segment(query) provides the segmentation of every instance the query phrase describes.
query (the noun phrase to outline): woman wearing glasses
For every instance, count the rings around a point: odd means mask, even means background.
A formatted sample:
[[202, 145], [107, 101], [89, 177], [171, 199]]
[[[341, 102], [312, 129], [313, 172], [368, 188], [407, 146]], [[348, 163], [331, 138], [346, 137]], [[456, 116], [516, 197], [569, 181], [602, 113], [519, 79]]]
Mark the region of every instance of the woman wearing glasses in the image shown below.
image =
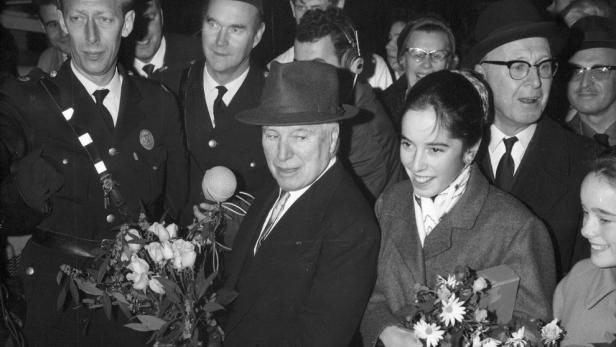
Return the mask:
[[362, 322], [362, 337], [366, 346], [373, 346], [380, 340], [386, 347], [413, 346], [418, 342], [413, 331], [400, 327], [405, 318], [400, 310], [414, 301], [414, 289], [417, 284], [433, 287], [437, 276], [452, 273], [459, 264], [478, 270], [506, 264], [521, 278], [514, 310], [514, 318], [547, 318], [550, 313], [551, 290], [542, 285], [542, 276], [553, 277], [554, 257], [549, 236], [543, 224], [518, 201], [490, 185], [473, 162], [484, 131], [489, 124], [487, 120], [490, 108], [487, 88], [480, 80], [469, 72], [439, 71], [422, 78], [409, 92], [402, 122], [400, 152], [401, 160], [410, 178], [393, 186], [382, 194], [375, 207], [382, 233], [377, 282]]
[[398, 59], [404, 66], [405, 74], [384, 91], [382, 97], [383, 104], [391, 118], [395, 128], [400, 131], [400, 123], [404, 109], [404, 101], [409, 89], [421, 78], [433, 72], [445, 69], [454, 69], [457, 65], [458, 59], [455, 53], [455, 39], [451, 29], [445, 21], [437, 17], [431, 16], [423, 16], [409, 22], [400, 33], [397, 40], [398, 52]]

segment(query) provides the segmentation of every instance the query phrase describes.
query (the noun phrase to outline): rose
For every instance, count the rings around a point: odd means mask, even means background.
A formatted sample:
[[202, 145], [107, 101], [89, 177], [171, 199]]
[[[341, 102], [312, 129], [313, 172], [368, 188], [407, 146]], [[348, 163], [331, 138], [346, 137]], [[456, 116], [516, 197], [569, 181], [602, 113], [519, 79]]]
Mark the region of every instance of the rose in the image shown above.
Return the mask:
[[148, 274], [146, 273], [141, 273], [134, 272], [127, 274], [126, 277], [128, 280], [133, 281], [133, 288], [137, 289], [138, 290], [143, 290], [147, 287], [148, 283]]
[[165, 241], [161, 242], [161, 245], [163, 257], [165, 260], [169, 260], [174, 258], [174, 252], [171, 243], [168, 241]]
[[191, 267], [193, 266], [196, 259], [196, 253], [194, 250], [194, 245], [191, 243], [182, 239], [177, 239], [172, 242], [172, 247], [174, 254], [173, 264], [176, 269], [180, 270], [184, 268]]
[[163, 250], [161, 243], [157, 242], [153, 242], [144, 246], [145, 249], [147, 250], [150, 257], [154, 262], [158, 263], [162, 263], [164, 259]]
[[125, 241], [126, 241], [131, 254], [139, 251], [143, 246], [143, 244], [139, 241], [142, 240], [141, 234], [135, 229], [129, 229], [126, 233], [124, 237]]
[[541, 336], [545, 343], [549, 344], [553, 344], [561, 338], [563, 331], [558, 325], [558, 319], [554, 319], [549, 323], [544, 326], [541, 330]]
[[437, 289], [437, 295], [439, 299], [439, 300], [444, 301], [448, 300], [452, 293], [451, 292], [446, 286], [442, 285]]
[[178, 228], [176, 224], [171, 224], [166, 227], [156, 222], [148, 228], [148, 231], [152, 232], [158, 237], [160, 241], [167, 241], [177, 237], [177, 232]]
[[147, 273], [149, 270], [149, 266], [147, 262], [136, 255], [132, 255], [130, 264], [126, 267], [131, 271], [139, 274], [143, 273]]
[[478, 293], [482, 291], [488, 287], [488, 284], [485, 278], [481, 277], [479, 277], [474, 281], [473, 286], [473, 291], [476, 293]]
[[153, 278], [149, 280], [148, 284], [151, 290], [158, 294], [165, 294], [165, 291], [163, 285], [155, 278]]

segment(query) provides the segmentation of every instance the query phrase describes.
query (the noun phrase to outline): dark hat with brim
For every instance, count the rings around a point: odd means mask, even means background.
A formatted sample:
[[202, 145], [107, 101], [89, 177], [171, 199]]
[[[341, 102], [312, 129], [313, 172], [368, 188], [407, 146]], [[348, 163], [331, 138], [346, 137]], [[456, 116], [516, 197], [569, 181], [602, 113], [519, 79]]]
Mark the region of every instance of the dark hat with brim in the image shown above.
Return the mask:
[[336, 67], [316, 61], [300, 61], [286, 64], [281, 64], [277, 62], [272, 62], [270, 72], [266, 80], [259, 105], [255, 108], [240, 112], [235, 117], [238, 121], [249, 124], [279, 126], [302, 125], [318, 124], [335, 122], [350, 118], [356, 115], [358, 111], [357, 107], [339, 104], [339, 79]]
[[571, 28], [571, 32], [568, 43], [568, 49], [571, 54], [575, 53], [577, 51], [594, 48], [607, 48], [616, 49], [616, 24], [612, 19], [596, 16], [589, 16], [579, 19]]
[[473, 69], [487, 53], [504, 44], [517, 40], [534, 37], [543, 37], [548, 39], [553, 55], [557, 53], [563, 45], [566, 34], [566, 28], [559, 27], [553, 22], [543, 20], [534, 6], [525, 0], [500, 0], [489, 5], [479, 16], [474, 33], [475, 43], [464, 57], [462, 64], [464, 68]]

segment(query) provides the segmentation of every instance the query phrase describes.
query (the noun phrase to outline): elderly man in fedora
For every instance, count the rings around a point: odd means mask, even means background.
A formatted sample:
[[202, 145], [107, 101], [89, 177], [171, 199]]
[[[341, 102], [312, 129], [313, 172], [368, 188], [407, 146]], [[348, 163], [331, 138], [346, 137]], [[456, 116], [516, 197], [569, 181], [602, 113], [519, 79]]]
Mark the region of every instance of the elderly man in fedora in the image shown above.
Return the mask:
[[570, 77], [568, 85], [568, 99], [575, 112], [572, 118], [567, 125], [577, 133], [586, 137], [593, 138], [604, 146], [616, 146], [616, 73], [616, 26], [611, 19], [595, 16], [590, 16], [580, 19], [572, 28], [573, 42], [576, 51], [573, 56], [569, 59]]
[[262, 143], [268, 167], [277, 183], [268, 193], [257, 197], [254, 204], [242, 222], [229, 259], [225, 286], [240, 293], [232, 305], [225, 326], [225, 346], [300, 346], [339, 347], [348, 345], [357, 328], [375, 281], [379, 234], [373, 213], [359, 190], [336, 158], [339, 136], [339, 121], [353, 117], [359, 110], [349, 105], [340, 106], [338, 98], [338, 77], [336, 68], [328, 64], [314, 61], [302, 61], [285, 64], [273, 63], [258, 108], [239, 113], [236, 117], [240, 122], [262, 126]]
[[[569, 270], [575, 259], [581, 259], [582, 255], [574, 255], [580, 241], [581, 209], [579, 194], [580, 186], [587, 169], [586, 163], [595, 156], [597, 148], [591, 141], [566, 130], [544, 114], [557, 64], [554, 56], [559, 30], [550, 22], [544, 22], [533, 5], [524, 0], [501, 0], [491, 4], [480, 14], [475, 30], [475, 42], [463, 61], [464, 68], [473, 68], [484, 76], [492, 90], [494, 99], [494, 122], [490, 128], [489, 138], [484, 139], [478, 155], [478, 161], [483, 172], [499, 188], [511, 194], [526, 204], [546, 225], [551, 234], [555, 249], [558, 278]], [[554, 286], [553, 277], [548, 285]]]

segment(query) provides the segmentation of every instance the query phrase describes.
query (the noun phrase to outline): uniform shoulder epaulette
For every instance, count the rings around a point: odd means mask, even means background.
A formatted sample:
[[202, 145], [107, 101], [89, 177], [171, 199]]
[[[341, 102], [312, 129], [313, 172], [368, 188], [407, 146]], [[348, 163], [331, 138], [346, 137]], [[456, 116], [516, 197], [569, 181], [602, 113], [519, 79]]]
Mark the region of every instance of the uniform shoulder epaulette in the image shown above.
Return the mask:
[[33, 67], [28, 74], [24, 76], [20, 76], [18, 79], [22, 82], [31, 82], [29, 81], [35, 82], [41, 79], [50, 77], [52, 78], [56, 76], [57, 72], [55, 71], [51, 71], [50, 73], [46, 73], [46, 72], [37, 67]]

